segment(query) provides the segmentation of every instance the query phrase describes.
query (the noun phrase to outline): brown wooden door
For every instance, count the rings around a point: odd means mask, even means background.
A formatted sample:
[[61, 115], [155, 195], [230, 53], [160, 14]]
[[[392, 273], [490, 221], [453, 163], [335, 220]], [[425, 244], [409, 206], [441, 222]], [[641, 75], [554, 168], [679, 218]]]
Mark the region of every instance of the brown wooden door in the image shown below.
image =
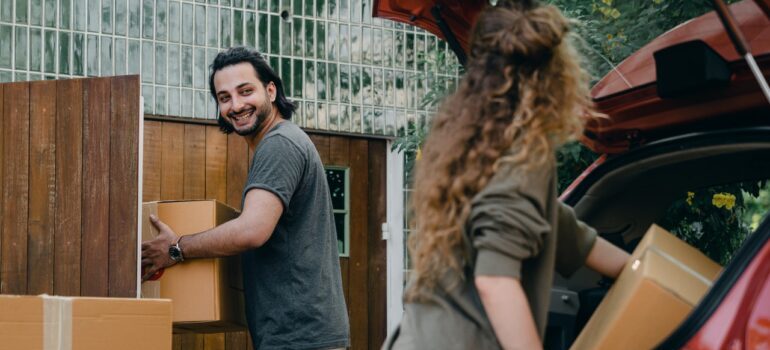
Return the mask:
[[49, 294], [73, 296], [99, 296], [136, 297], [136, 266], [140, 117], [139, 76], [8, 83], [0, 84], [0, 294]]
[[350, 322], [351, 336], [351, 349], [379, 349], [384, 341], [386, 334], [386, 244], [381, 238], [381, 224], [385, 222], [386, 144], [384, 140], [380, 140], [352, 137], [310, 134], [324, 164], [330, 166], [347, 167], [349, 171], [350, 209], [349, 232], [349, 257], [340, 257], [340, 264]]

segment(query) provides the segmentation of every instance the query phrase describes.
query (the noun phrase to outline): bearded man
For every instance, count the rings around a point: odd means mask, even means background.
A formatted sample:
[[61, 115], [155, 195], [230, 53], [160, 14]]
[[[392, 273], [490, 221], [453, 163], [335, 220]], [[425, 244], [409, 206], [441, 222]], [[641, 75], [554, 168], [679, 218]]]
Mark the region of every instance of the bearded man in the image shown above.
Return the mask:
[[226, 134], [234, 132], [243, 137], [253, 154], [242, 199], [242, 214], [237, 218], [207, 231], [179, 237], [155, 216], [150, 219], [160, 232], [156, 239], [142, 243], [142, 264], [146, 280], [157, 271], [188, 259], [221, 257], [241, 254], [246, 314], [251, 338], [255, 349], [333, 349], [349, 347], [349, 324], [342, 286], [331, 198], [322, 162], [311, 140], [299, 127], [290, 121], [296, 107], [285, 96], [281, 79], [258, 52], [242, 47], [235, 47], [219, 53], [211, 65], [209, 82], [211, 95], [217, 103], [219, 128]]

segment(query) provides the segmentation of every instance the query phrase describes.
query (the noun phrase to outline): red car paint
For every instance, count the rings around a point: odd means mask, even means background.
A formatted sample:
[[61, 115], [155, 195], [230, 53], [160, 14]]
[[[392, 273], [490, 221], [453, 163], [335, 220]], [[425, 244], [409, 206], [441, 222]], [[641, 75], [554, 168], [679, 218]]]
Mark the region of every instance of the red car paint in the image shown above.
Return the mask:
[[685, 349], [699, 350], [714, 349], [770, 349], [770, 241], [768, 241], [752, 261], [717, 309], [693, 338], [686, 344]]

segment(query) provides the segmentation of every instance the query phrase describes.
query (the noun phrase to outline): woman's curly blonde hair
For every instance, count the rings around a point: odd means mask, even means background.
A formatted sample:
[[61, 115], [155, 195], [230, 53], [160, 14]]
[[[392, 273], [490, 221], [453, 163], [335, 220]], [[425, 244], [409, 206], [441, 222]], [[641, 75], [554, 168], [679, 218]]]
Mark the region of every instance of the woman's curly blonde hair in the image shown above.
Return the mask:
[[416, 169], [413, 204], [417, 231], [410, 238], [409, 245], [413, 263], [412, 282], [406, 294], [407, 300], [419, 300], [422, 292], [434, 289], [444, 274], [452, 271], [462, 278], [463, 252], [463, 227], [470, 211], [471, 200], [488, 182], [495, 172], [500, 161], [514, 162], [520, 171], [543, 165], [554, 155], [555, 148], [581, 133], [586, 116], [593, 114], [588, 88], [588, 75], [581, 67], [581, 59], [568, 39], [569, 21], [557, 8], [520, 0], [501, 3], [482, 12], [479, 16], [471, 38], [469, 61], [466, 72], [456, 91], [445, 100], [436, 115]]

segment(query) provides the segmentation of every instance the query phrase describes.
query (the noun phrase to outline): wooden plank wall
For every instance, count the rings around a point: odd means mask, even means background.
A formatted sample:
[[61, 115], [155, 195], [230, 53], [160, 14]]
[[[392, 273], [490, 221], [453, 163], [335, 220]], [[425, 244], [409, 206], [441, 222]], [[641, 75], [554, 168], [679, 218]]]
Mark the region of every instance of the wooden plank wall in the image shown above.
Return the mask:
[[[0, 294], [55, 294], [59, 295], [133, 297], [136, 293], [136, 250], [129, 247], [136, 247], [139, 129], [139, 80], [137, 76], [11, 83], [0, 84]], [[350, 257], [340, 259], [344, 287], [350, 315], [352, 349], [378, 348], [385, 337], [385, 245], [380, 239], [380, 225], [385, 219], [385, 141], [353, 137], [311, 135], [325, 164], [350, 167], [351, 209]], [[143, 201], [171, 199], [217, 199], [238, 209], [251, 155], [242, 137], [224, 134], [215, 126], [146, 120], [144, 127]], [[174, 334], [174, 349], [251, 349], [248, 333], [244, 331], [224, 334]]]
[[38, 294], [43, 293], [74, 296], [101, 296], [132, 297], [136, 295], [136, 261], [137, 227], [139, 111], [139, 76], [11, 83], [0, 84], [0, 214], [0, 294]]
[[[339, 258], [351, 326], [351, 349], [378, 349], [385, 339], [386, 325], [385, 243], [380, 239], [380, 224], [385, 221], [385, 141], [358, 138], [310, 134], [324, 164], [350, 167], [351, 210], [350, 225], [350, 257]], [[145, 124], [144, 151], [144, 201], [182, 199], [216, 199], [240, 209], [241, 194], [251, 157], [245, 142], [239, 135], [222, 135], [217, 126], [185, 124], [181, 122], [147, 120]], [[175, 334], [173, 339], [174, 349], [224, 349], [231, 350], [252, 349], [247, 331], [222, 334]]]

